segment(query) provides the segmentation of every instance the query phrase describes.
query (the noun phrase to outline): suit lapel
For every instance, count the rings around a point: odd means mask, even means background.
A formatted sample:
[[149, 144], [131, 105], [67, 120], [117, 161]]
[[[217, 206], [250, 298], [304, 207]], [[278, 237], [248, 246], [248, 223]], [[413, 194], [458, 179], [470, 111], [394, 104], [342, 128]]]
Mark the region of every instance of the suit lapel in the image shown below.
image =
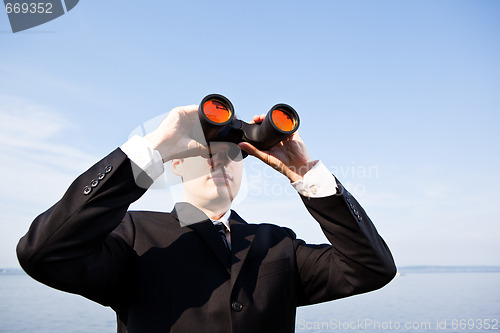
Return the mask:
[[221, 263], [228, 273], [231, 273], [231, 266], [230, 257], [220, 235], [210, 219], [200, 210], [188, 203], [176, 203], [174, 210], [172, 212], [179, 222], [183, 227], [187, 226], [193, 230], [204, 240], [206, 244], [217, 258], [220, 263]]
[[232, 289], [241, 270], [245, 260], [246, 259], [254, 239], [257, 225], [247, 224], [236, 212], [232, 211], [229, 220], [231, 232], [232, 263], [231, 266], [231, 289]]

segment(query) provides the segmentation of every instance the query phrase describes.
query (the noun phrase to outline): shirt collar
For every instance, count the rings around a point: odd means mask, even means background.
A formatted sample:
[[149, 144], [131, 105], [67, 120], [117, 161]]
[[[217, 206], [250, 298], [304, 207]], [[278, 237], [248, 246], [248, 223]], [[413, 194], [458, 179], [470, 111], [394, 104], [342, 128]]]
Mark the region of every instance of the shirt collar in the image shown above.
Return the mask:
[[216, 220], [212, 220], [213, 223], [216, 224], [220, 222], [224, 224], [227, 229], [230, 230], [229, 222], [229, 218], [231, 214], [231, 210], [229, 209], [220, 219]]

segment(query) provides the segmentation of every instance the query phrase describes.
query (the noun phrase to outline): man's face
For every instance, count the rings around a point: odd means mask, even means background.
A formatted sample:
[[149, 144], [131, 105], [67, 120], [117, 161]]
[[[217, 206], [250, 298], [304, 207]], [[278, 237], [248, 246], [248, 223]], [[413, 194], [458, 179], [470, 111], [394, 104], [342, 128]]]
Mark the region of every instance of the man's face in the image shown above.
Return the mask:
[[235, 148], [235, 144], [225, 143], [212, 143], [209, 150], [211, 154], [204, 156], [191, 157], [172, 161], [173, 171], [183, 179], [185, 201], [204, 207], [229, 207], [240, 188], [242, 178], [243, 162], [239, 155], [239, 161], [235, 161], [230, 158], [228, 154], [230, 148]]

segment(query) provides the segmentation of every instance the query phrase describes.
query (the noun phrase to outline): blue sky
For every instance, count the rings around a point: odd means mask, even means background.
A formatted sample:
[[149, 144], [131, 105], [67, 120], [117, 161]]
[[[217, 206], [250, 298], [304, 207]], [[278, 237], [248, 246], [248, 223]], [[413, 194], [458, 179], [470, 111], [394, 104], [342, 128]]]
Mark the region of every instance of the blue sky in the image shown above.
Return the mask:
[[[122, 143], [136, 127], [178, 105], [197, 104], [208, 93], [221, 93], [232, 101], [240, 118], [250, 120], [253, 114], [267, 112], [272, 105], [282, 102], [292, 105], [301, 115], [301, 133], [313, 158], [320, 159], [360, 201], [391, 248], [398, 265], [441, 264], [446, 265], [473, 264], [500, 265], [499, 155], [500, 91], [500, 3], [496, 1], [326, 1], [189, 1], [101, 2], [81, 1], [72, 11], [47, 24], [13, 35], [5, 13], [0, 13], [0, 169], [3, 176], [0, 191], [0, 267], [19, 267], [14, 253], [18, 239], [25, 233], [34, 218], [58, 200], [75, 177]], [[311, 242], [324, 242], [324, 236], [284, 179], [250, 158], [246, 159], [246, 186], [235, 208], [248, 221], [271, 222], [292, 227], [300, 237]], [[151, 189], [133, 208], [171, 211], [175, 190]]]

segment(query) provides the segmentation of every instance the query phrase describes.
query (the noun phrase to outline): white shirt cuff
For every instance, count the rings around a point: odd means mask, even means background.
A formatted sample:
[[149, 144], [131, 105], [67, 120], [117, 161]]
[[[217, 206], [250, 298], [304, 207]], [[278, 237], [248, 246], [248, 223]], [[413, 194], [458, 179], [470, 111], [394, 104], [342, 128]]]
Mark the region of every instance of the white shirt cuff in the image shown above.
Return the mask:
[[145, 182], [143, 177], [144, 173], [154, 181], [164, 173], [164, 169], [162, 158], [159, 152], [155, 150], [149, 141], [139, 136], [135, 135], [120, 147], [120, 148], [128, 157], [132, 162], [132, 169], [137, 185], [144, 188], [148, 188], [151, 184], [150, 182]]
[[315, 166], [304, 175], [302, 180], [299, 180], [291, 184], [299, 193], [306, 197], [317, 198], [325, 197], [333, 195], [337, 192], [337, 183], [334, 176], [331, 173], [321, 161], [318, 161]]

